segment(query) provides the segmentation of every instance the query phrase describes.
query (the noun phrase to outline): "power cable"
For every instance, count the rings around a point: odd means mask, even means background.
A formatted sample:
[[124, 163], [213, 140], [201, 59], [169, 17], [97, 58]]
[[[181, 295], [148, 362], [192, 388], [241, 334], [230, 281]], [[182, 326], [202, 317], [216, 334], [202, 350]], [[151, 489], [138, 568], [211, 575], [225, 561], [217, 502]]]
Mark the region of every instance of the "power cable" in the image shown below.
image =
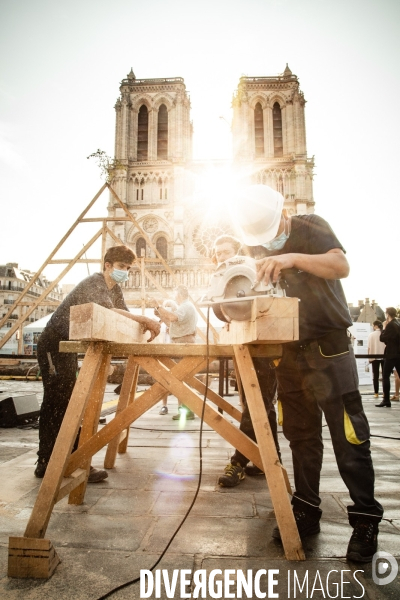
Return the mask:
[[[181, 522], [171, 537], [162, 553], [154, 564], [149, 570], [153, 571], [160, 562], [164, 556], [181, 528], [189, 515], [197, 499], [201, 484], [203, 467], [202, 444], [202, 439], [204, 416], [205, 409], [207, 398], [207, 394], [209, 374], [209, 307], [207, 307], [207, 317], [206, 340], [206, 359], [207, 363], [206, 374], [206, 381], [201, 418], [199, 434], [199, 477], [197, 487], [192, 501], [188, 509]], [[112, 595], [116, 592], [134, 584], [140, 581], [140, 576], [116, 587], [97, 599], [98, 600], [104, 600]]]

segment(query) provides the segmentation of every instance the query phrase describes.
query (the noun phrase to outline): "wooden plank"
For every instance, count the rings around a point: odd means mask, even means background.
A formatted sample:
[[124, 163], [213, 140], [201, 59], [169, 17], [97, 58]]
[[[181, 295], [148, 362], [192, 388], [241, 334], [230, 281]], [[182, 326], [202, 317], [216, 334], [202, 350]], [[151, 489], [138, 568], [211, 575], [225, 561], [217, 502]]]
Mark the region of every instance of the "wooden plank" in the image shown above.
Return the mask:
[[[99, 230], [83, 248], [78, 253], [74, 259], [68, 265], [49, 285], [43, 292], [41, 295], [14, 324], [8, 331], [0, 341], [0, 348], [3, 346], [18, 328], [32, 313], [47, 296], [57, 285], [61, 279], [65, 276], [78, 260], [96, 240], [100, 237], [102, 230]], [[35, 275], [32, 280], [36, 280], [37, 275]], [[20, 297], [22, 299], [23, 292]]]
[[285, 482], [269, 423], [267, 414], [259, 386], [257, 377], [251, 356], [246, 345], [234, 346], [236, 361], [240, 372], [248, 406], [260, 452], [263, 468], [267, 481], [287, 560], [306, 560], [287, 491]]
[[[208, 350], [206, 344], [159, 344], [153, 343], [147, 344], [123, 344], [108, 342], [104, 342], [105, 351], [115, 357], [142, 356], [164, 356], [180, 358], [183, 356], [197, 356], [206, 358], [208, 353], [210, 358], [216, 359], [217, 358], [232, 357], [234, 353], [232, 344], [221, 345], [219, 344], [210, 344]], [[248, 347], [252, 356], [274, 358], [280, 358], [282, 355], [282, 346], [279, 344], [252, 344]], [[60, 352], [75, 353], [85, 353], [91, 342], [66, 341], [62, 341], [59, 345]]]
[[20, 360], [16, 359], [1, 359], [0, 357], [0, 366], [15, 366], [20, 364], [21, 362]]
[[278, 344], [291, 341], [298, 340], [299, 336], [298, 306], [299, 302], [297, 298], [259, 296], [252, 301], [251, 317], [249, 321], [233, 321], [224, 326], [220, 333], [219, 340], [219, 344], [241, 344], [259, 342]]
[[101, 364], [103, 349], [103, 344], [93, 344], [88, 350], [72, 394], [44, 477], [24, 535], [33, 538], [43, 538], [57, 497], [59, 492], [66, 468], [68, 458], [71, 453], [87, 402], [95, 382]]
[[[134, 400], [136, 389], [139, 368], [133, 357], [129, 357], [122, 385], [116, 412], [117, 416]], [[108, 445], [104, 462], [104, 467], [110, 469], [114, 467], [118, 448], [122, 441], [120, 433], [110, 441]]]
[[[129, 440], [130, 428], [128, 427], [127, 429], [123, 430], [119, 438], [118, 453], [122, 454], [126, 453], [128, 445]], [[135, 364], [136, 368], [132, 378], [132, 383], [127, 405], [129, 406], [131, 403], [135, 401], [137, 384], [139, 375], [139, 365]], [[129, 357], [128, 362], [131, 358], [133, 361], [133, 357]]]
[[[10, 308], [7, 313], [0, 321], [0, 328], [4, 325], [10, 314], [12, 314], [15, 308], [23, 298], [29, 291], [49, 263], [49, 262], [58, 251], [86, 214], [104, 191], [107, 186], [106, 182], [100, 189], [76, 220], [51, 253], [36, 273], [26, 285], [14, 304]], [[0, 348], [4, 345], [0, 342]]]
[[[103, 353], [98, 374], [90, 396], [87, 403], [83, 418], [79, 441], [79, 445], [83, 445], [83, 443], [92, 437], [97, 431], [107, 379], [109, 371], [111, 356]], [[83, 502], [86, 490], [87, 482], [86, 476], [79, 486], [74, 488], [69, 495], [69, 504], [74, 504], [79, 505]], [[80, 467], [85, 470], [88, 477], [90, 468], [90, 459], [86, 463], [82, 463]]]
[[145, 343], [145, 337], [142, 331], [142, 326], [137, 322], [125, 316], [97, 304], [93, 303], [87, 303], [70, 307], [70, 322], [69, 335], [70, 339], [75, 340], [109, 341], [123, 343]]
[[60, 560], [51, 543], [50, 540], [40, 539], [35, 539], [24, 537], [9, 537], [9, 544], [8, 567], [8, 576], [18, 578], [27, 578], [48, 579], [53, 573]]
[[[241, 421], [242, 415], [241, 411], [240, 411], [210, 388], [207, 388], [207, 398], [232, 417], [239, 422]], [[186, 376], [184, 381], [204, 396], [206, 388], [205, 384], [196, 377], [194, 376]], [[167, 357], [159, 358], [168, 368], [172, 368], [174, 363], [173, 360]], [[203, 370], [207, 363], [206, 360], [199, 370]]]
[[86, 480], [87, 476], [87, 471], [84, 469], [77, 469], [72, 473], [70, 477], [64, 478], [62, 482], [57, 496], [55, 501], [56, 503], [69, 494], [73, 490]]
[[[146, 357], [142, 357], [136, 359], [139, 364], [181, 402], [201, 418], [203, 407], [203, 399], [198, 396], [187, 384], [179, 380], [172, 371], [170, 371], [161, 363], [154, 358]], [[204, 414], [204, 421], [213, 429], [217, 432], [235, 448], [236, 448], [257, 466], [262, 469], [262, 464], [260, 454], [256, 443], [249, 438], [236, 427], [232, 424], [212, 406], [206, 404]], [[184, 359], [178, 364], [181, 364], [186, 360]]]
[[[160, 383], [156, 383], [146, 391], [124, 410], [100, 430], [88, 441], [76, 450], [71, 456], [64, 475], [68, 476], [85, 460], [91, 457], [129, 426], [133, 422], [157, 403], [165, 394], [166, 390]], [[189, 357], [176, 364], [171, 373], [178, 376], [196, 368], [196, 365], [201, 365], [203, 360], [199, 357]]]

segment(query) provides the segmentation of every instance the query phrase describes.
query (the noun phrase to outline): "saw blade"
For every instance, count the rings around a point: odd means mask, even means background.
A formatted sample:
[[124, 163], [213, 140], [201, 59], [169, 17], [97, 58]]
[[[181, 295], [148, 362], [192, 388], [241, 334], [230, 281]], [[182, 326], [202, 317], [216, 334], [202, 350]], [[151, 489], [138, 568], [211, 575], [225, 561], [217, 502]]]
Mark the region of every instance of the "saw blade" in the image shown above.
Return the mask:
[[213, 311], [216, 317], [220, 320], [224, 322], [229, 322], [232, 320], [231, 319], [226, 317], [221, 309], [221, 305], [220, 304], [216, 304], [212, 306]]
[[[229, 280], [226, 286], [224, 296], [226, 299], [241, 298], [248, 296], [253, 296], [254, 294], [252, 287], [252, 283], [249, 278], [242, 275], [239, 275]], [[235, 303], [221, 303], [220, 305], [221, 311], [228, 320], [233, 320], [240, 321], [249, 320], [251, 317], [252, 300], [247, 301], [249, 302], [243, 301]]]

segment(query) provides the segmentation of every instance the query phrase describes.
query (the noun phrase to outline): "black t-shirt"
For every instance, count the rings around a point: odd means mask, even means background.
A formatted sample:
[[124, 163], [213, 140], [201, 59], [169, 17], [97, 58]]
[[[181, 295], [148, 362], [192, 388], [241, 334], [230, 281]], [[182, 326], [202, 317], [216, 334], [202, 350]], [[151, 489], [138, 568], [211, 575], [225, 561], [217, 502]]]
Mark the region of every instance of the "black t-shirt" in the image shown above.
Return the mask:
[[47, 325], [57, 330], [64, 340], [69, 340], [69, 334], [70, 308], [72, 306], [93, 302], [109, 309], [117, 308], [129, 311], [124, 300], [121, 288], [118, 284], [114, 285], [111, 289], [108, 288], [102, 273], [96, 273], [81, 281], [66, 297], [53, 314]]
[[[288, 269], [281, 272], [282, 281], [287, 285], [286, 296], [299, 298], [299, 327], [301, 340], [309, 340], [316, 339], [336, 329], [345, 329], [352, 325], [352, 322], [343, 289], [339, 280], [329, 280], [295, 269]], [[275, 251], [268, 251], [263, 246], [247, 247], [248, 253], [256, 258], [292, 253], [297, 253], [313, 255], [324, 254], [330, 250], [337, 248], [344, 250], [328, 223], [318, 215], [300, 215], [291, 217], [291, 233], [283, 249]]]

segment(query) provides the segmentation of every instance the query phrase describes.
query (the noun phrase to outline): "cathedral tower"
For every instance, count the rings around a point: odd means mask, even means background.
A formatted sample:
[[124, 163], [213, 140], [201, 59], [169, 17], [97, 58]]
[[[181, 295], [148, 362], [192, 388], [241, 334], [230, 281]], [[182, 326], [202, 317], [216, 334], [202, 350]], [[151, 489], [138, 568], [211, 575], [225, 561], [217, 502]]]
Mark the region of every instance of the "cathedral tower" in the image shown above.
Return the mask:
[[[115, 158], [117, 165], [113, 182], [113, 187], [158, 251], [174, 271], [176, 279], [158, 262], [154, 252], [140, 231], [129, 221], [113, 221], [111, 225], [114, 233], [125, 243], [133, 249], [138, 257], [145, 256], [146, 268], [160, 287], [170, 290], [176, 286], [177, 281], [188, 286], [197, 297], [208, 284], [213, 268], [208, 257], [199, 255], [194, 247], [193, 238], [195, 214], [188, 202], [193, 192], [193, 173], [191, 169], [193, 128], [190, 119], [190, 101], [183, 78], [137, 79], [132, 71], [122, 80], [116, 106]], [[131, 276], [124, 292], [130, 305], [137, 305], [140, 301], [142, 278], [140, 271], [135, 271]], [[115, 218], [124, 217], [124, 212], [110, 195], [108, 215]]]
[[234, 159], [236, 163], [251, 170], [253, 183], [267, 184], [281, 192], [285, 199], [285, 206], [291, 214], [309, 213], [314, 211], [314, 205], [312, 184], [314, 160], [307, 157], [304, 107], [305, 100], [299, 86], [299, 81], [286, 64], [283, 75], [260, 77], [241, 77], [237, 90], [233, 98], [233, 123], [232, 127]]

